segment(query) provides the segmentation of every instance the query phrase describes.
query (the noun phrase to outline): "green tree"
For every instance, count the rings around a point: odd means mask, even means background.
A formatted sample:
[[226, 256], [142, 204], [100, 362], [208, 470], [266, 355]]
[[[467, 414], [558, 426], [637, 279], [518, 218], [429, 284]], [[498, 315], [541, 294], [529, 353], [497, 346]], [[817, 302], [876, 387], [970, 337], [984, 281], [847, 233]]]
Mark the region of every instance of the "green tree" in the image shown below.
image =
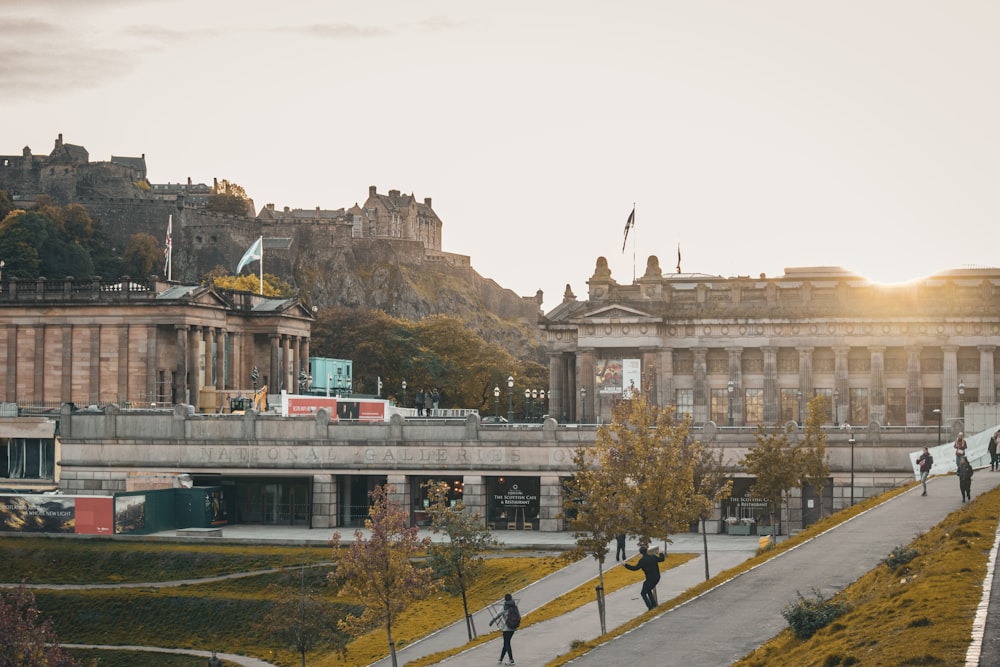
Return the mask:
[[240, 216], [252, 215], [249, 198], [243, 187], [224, 179], [216, 182], [213, 194], [209, 197], [205, 208], [210, 211]]
[[262, 617], [260, 627], [286, 647], [291, 647], [300, 654], [302, 667], [306, 666], [306, 654], [315, 648], [327, 647], [342, 655], [346, 653], [346, 635], [336, 630], [340, 617], [337, 607], [319, 597], [306, 585], [304, 567], [300, 574], [300, 586], [298, 590], [285, 586], [270, 586], [268, 589], [275, 602]]
[[716, 505], [730, 496], [732, 487], [732, 481], [723, 459], [723, 453], [719, 451], [714, 453], [706, 448], [700, 448], [695, 464], [693, 473], [694, 499], [693, 505], [698, 512], [697, 517], [701, 524], [705, 567], [705, 579], [709, 580], [710, 576], [708, 557], [707, 522]]
[[37, 211], [26, 211], [14, 210], [0, 224], [0, 254], [11, 268], [9, 276], [30, 279], [42, 277], [59, 280], [68, 276], [86, 280], [93, 276], [93, 266], [89, 254], [80, 244], [68, 241], [60, 224], [44, 213]]
[[74, 667], [80, 664], [75, 659], [60, 648], [51, 619], [42, 619], [33, 594], [22, 585], [18, 588], [0, 592], [0, 665], [15, 667]]
[[148, 234], [139, 233], [131, 236], [124, 254], [123, 261], [124, 274], [134, 278], [144, 279], [155, 273], [160, 273], [163, 268], [164, 256], [162, 248], [157, 240]]
[[447, 591], [461, 596], [469, 640], [475, 639], [476, 634], [468, 605], [467, 590], [481, 573], [485, 565], [483, 553], [499, 546], [500, 542], [492, 535], [491, 531], [483, 526], [483, 518], [477, 513], [468, 511], [460, 500], [451, 505], [449, 498], [449, 483], [430, 481], [425, 486], [430, 493], [431, 501], [428, 510], [431, 520], [431, 529], [435, 534], [442, 533], [449, 537], [446, 542], [431, 543], [429, 547], [429, 563], [435, 573], [441, 578]]
[[796, 443], [792, 442], [791, 435], [795, 429], [791, 424], [771, 430], [761, 426], [755, 435], [757, 446], [749, 450], [739, 464], [756, 478], [751, 491], [768, 502], [768, 508], [772, 527], [777, 527], [786, 495], [794, 488], [803, 489], [807, 484], [822, 488], [829, 471], [825, 449], [825, 436], [822, 432], [822, 423], [826, 410], [826, 397], [819, 395], [809, 401], [804, 436]]
[[350, 615], [338, 622], [339, 628], [356, 637], [377, 623], [384, 623], [392, 666], [397, 667], [395, 645], [392, 635], [393, 622], [411, 602], [429, 595], [435, 588], [430, 569], [417, 567], [413, 560], [425, 552], [430, 543], [429, 538], [419, 538], [417, 526], [408, 526], [408, 517], [400, 504], [390, 499], [389, 494], [395, 492], [394, 487], [376, 486], [370, 493], [372, 504], [364, 526], [371, 532], [367, 540], [361, 530], [355, 531], [355, 539], [344, 553], [340, 554], [340, 534], [335, 532], [333, 539], [335, 554], [339, 559], [335, 576], [344, 582], [341, 591], [357, 598], [365, 606], [360, 616]]

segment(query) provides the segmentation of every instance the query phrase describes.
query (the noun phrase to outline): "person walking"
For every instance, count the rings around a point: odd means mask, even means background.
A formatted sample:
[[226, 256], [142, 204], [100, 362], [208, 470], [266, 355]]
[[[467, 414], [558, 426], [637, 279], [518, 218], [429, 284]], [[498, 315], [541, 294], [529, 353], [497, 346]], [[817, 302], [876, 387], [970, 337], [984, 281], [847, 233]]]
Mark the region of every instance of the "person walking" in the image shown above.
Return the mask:
[[990, 458], [991, 471], [996, 471], [1000, 466], [1000, 460], [998, 460], [997, 448], [998, 444], [998, 438], [1000, 438], [1000, 429], [989, 438], [988, 451]]
[[415, 397], [415, 405], [417, 412], [417, 416], [423, 416], [424, 410], [425, 397], [425, 393], [423, 389], [419, 389]]
[[208, 667], [222, 667], [223, 663], [217, 656], [216, 652], [213, 651], [208, 661]]
[[[490, 625], [498, 624], [502, 628], [503, 647], [497, 664], [515, 665], [511, 645], [511, 640], [513, 635], [520, 623], [520, 614], [510, 592], [504, 595], [504, 605], [500, 612], [490, 621]], [[504, 663], [504, 659], [505, 655], [509, 658], [509, 662]]]
[[641, 556], [636, 565], [632, 565], [626, 562], [623, 566], [627, 569], [634, 571], [642, 570], [645, 575], [645, 579], [641, 589], [641, 596], [647, 607], [650, 610], [656, 607], [657, 603], [654, 589], [661, 579], [659, 568], [659, 564], [665, 560], [665, 555], [661, 553], [655, 555], [648, 553], [647, 546], [640, 546], [639, 551]]
[[958, 467], [958, 475], [963, 504], [967, 500], [971, 500], [971, 482], [973, 475], [973, 469], [967, 458], [963, 456]]
[[625, 532], [620, 534], [616, 535], [616, 562], [622, 560], [626, 560], [626, 536]]
[[920, 476], [923, 487], [922, 497], [927, 495], [927, 489], [926, 482], [931, 468], [933, 464], [933, 458], [930, 454], [928, 448], [924, 447], [920, 456], [918, 457], [917, 462], [919, 466]]
[[438, 415], [440, 400], [440, 395], [436, 387], [431, 389], [431, 398], [433, 409], [432, 416], [436, 416]]
[[959, 432], [954, 445], [954, 449], [956, 458], [956, 468], [960, 465], [962, 458], [966, 456], [967, 444], [964, 438], [964, 432]]

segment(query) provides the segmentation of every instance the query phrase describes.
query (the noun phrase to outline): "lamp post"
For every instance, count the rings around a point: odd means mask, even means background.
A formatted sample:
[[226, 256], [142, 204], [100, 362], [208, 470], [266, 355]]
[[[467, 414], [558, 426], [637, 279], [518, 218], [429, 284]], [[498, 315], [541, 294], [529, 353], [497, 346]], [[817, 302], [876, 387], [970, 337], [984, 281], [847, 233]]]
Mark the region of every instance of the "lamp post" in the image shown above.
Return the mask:
[[259, 372], [257, 366], [253, 366], [251, 371], [250, 378], [252, 383], [254, 394], [256, 394], [256, 390], [257, 384], [259, 380]]
[[4, 267], [5, 269], [5, 262], [4, 260], [0, 260], [0, 281], [2, 281], [2, 271]]
[[941, 444], [942, 417], [942, 413], [941, 409], [933, 409], [932, 412], [936, 414], [938, 419], [938, 423], [937, 444]]
[[854, 501], [855, 471], [855, 459], [854, 455], [855, 449], [855, 439], [853, 435], [853, 431], [851, 426], [847, 423], [846, 427], [849, 435], [848, 441], [851, 448], [851, 504], [853, 507]]
[[513, 423], [513, 412], [512, 401], [514, 382], [512, 375], [509, 375], [507, 380], [508, 394], [508, 422]]
[[797, 421], [799, 426], [803, 425], [802, 424], [802, 392], [800, 388], [796, 393], [797, 399], [797, 404], [798, 416]]
[[329, 397], [330, 395], [330, 390], [332, 383], [332, 374], [328, 373], [326, 388], [326, 396]]
[[342, 393], [343, 385], [343, 369], [338, 366], [337, 373], [337, 387], [338, 389], [337, 394], [338, 398]]
[[733, 380], [730, 378], [727, 384], [728, 400], [728, 427], [734, 427], [733, 407], [733, 403], [735, 384]]
[[495, 386], [493, 393], [494, 393], [495, 403], [495, 415], [496, 421], [499, 421], [499, 401], [500, 391], [499, 386]]
[[546, 390], [540, 389], [538, 392], [539, 417], [543, 417], [547, 414], [546, 403]]
[[581, 387], [580, 391], [581, 397], [581, 417], [580, 422], [585, 424], [586, 396], [587, 392], [585, 387]]
[[[958, 390], [960, 401], [960, 418], [964, 419], [964, 401], [965, 387], [964, 382], [961, 378], [958, 386]], [[963, 431], [964, 429], [964, 423], [963, 425]]]
[[403, 407], [406, 408], [407, 406], [406, 394], [407, 384], [405, 379], [401, 381], [401, 386], [403, 393]]
[[536, 420], [538, 416], [538, 389], [531, 389], [531, 406], [532, 420]]
[[524, 392], [525, 401], [524, 405], [524, 409], [525, 421], [530, 421], [530, 408], [531, 390], [526, 388]]
[[834, 407], [833, 405], [834, 413], [834, 426], [835, 428], [839, 426], [838, 422], [839, 420], [839, 389], [835, 388], [834, 393]]

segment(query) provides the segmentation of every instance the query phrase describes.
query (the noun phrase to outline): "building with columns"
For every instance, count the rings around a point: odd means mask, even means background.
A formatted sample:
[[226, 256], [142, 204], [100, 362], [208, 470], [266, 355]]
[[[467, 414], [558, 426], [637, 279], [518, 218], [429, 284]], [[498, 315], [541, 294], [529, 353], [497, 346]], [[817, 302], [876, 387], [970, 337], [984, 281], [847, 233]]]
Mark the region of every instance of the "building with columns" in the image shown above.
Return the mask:
[[655, 401], [691, 415], [695, 425], [752, 426], [802, 421], [806, 403], [818, 393], [828, 397], [828, 423], [879, 427], [951, 424], [962, 419], [965, 403], [995, 404], [997, 389], [997, 343], [1000, 339], [1000, 269], [966, 269], [951, 271], [901, 285], [881, 286], [836, 267], [787, 269], [782, 277], [723, 277], [691, 273], [663, 274], [655, 256], [649, 256], [644, 276], [626, 285], [615, 281], [604, 258], [598, 258], [585, 301], [577, 299], [568, 287], [562, 303], [544, 316], [541, 323], [550, 360], [550, 412], [572, 421], [609, 420], [612, 405], [631, 385], [648, 387]]
[[296, 389], [298, 372], [308, 371], [309, 337], [313, 316], [297, 299], [271, 299], [248, 293], [221, 291], [205, 286], [158, 282], [105, 283], [100, 281], [20, 281], [12, 279], [0, 284], [0, 348], [7, 352], [0, 368], [0, 401], [27, 409], [58, 409], [61, 404], [139, 406], [189, 404], [197, 411], [218, 411], [226, 391], [252, 390], [251, 369], [258, 368], [259, 386], [267, 385], [270, 393]]

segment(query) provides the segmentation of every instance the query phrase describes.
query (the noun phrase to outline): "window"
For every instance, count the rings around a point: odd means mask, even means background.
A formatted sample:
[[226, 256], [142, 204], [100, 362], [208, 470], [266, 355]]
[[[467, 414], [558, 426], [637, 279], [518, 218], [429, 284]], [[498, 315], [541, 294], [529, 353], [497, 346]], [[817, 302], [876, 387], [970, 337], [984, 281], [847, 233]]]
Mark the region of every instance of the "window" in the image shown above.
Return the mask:
[[744, 423], [748, 425], [760, 424], [763, 423], [763, 389], [757, 388], [749, 388], [744, 390], [745, 401], [744, 408]]
[[711, 389], [711, 400], [710, 419], [718, 425], [729, 425], [729, 410], [728, 405], [729, 397], [728, 388]]
[[782, 388], [780, 391], [780, 406], [779, 423], [785, 423], [797, 420], [798, 412], [798, 392], [796, 389]]
[[902, 426], [906, 424], [906, 388], [887, 388], [886, 393], [886, 425], [890, 426], [894, 425], [898, 426]]
[[0, 440], [0, 478], [17, 479], [37, 479], [54, 480], [54, 439], [44, 439], [6, 438]]
[[676, 414], [679, 419], [693, 415], [693, 390], [689, 389], [678, 389], [676, 392]]
[[849, 404], [850, 424], [865, 425], [869, 423], [869, 414], [868, 391], [866, 388], [850, 388]]

